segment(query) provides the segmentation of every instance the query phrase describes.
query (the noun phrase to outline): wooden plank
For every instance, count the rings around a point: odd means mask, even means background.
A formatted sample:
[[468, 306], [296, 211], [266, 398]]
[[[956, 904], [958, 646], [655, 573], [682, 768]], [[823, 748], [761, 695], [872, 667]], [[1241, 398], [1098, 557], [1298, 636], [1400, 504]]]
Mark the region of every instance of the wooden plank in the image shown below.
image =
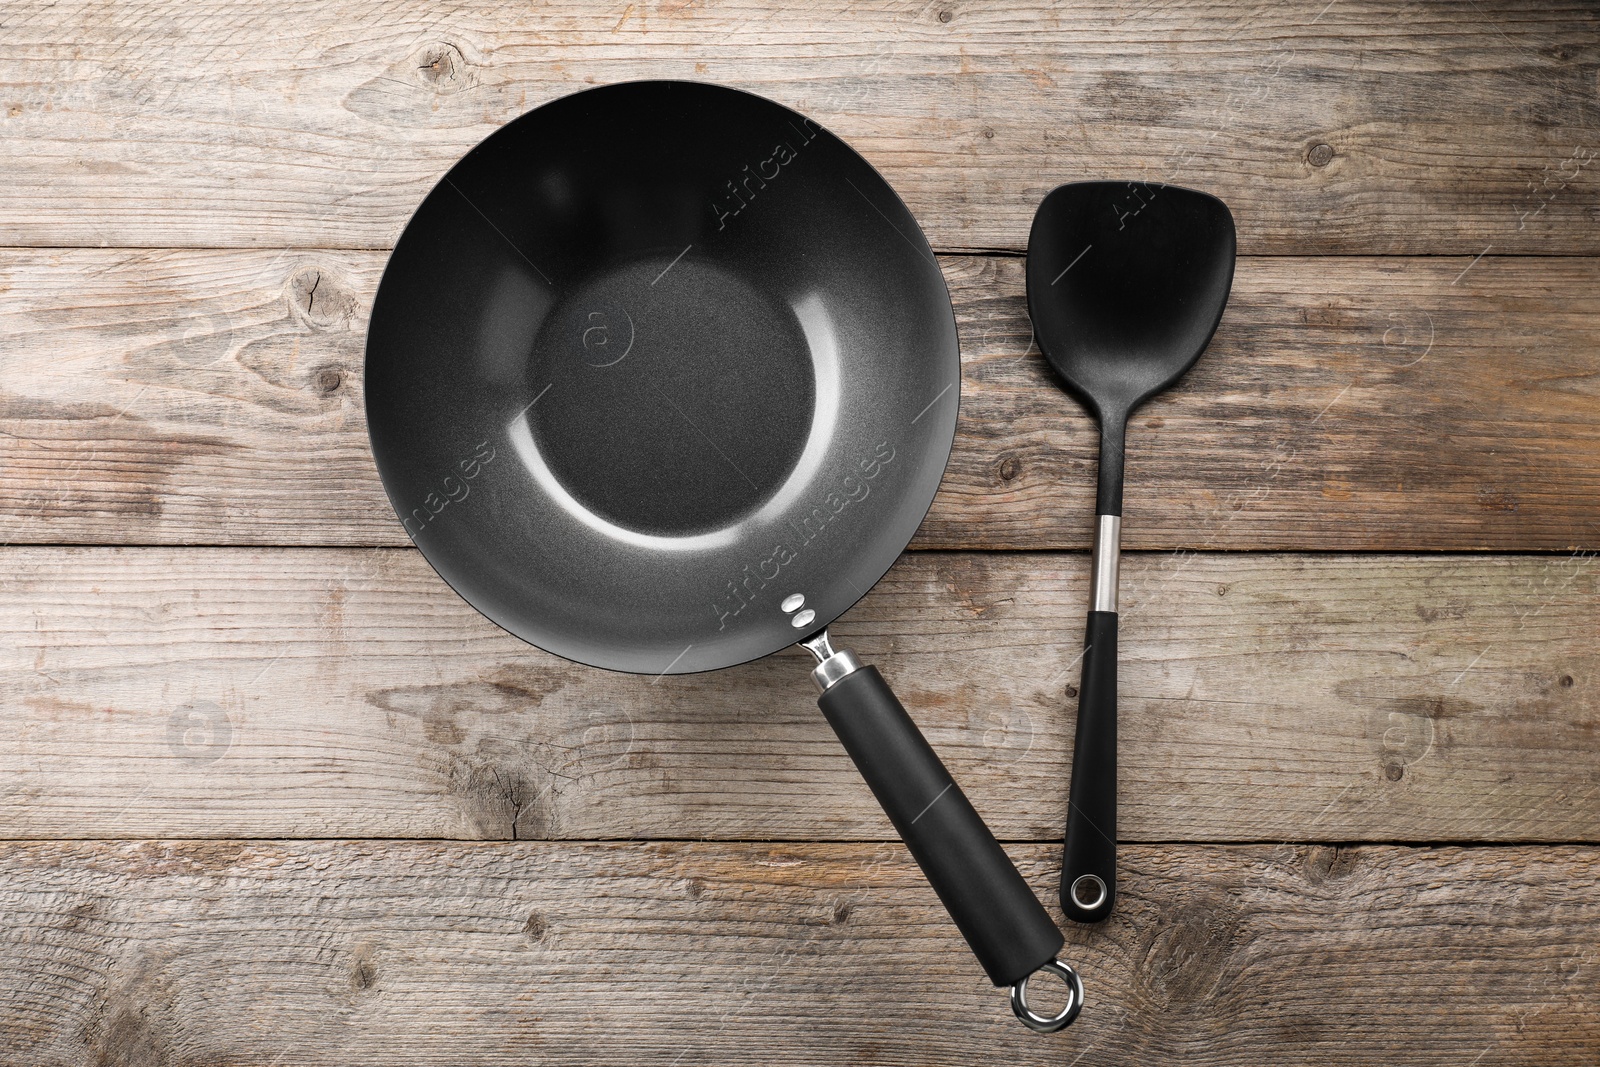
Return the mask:
[[[1175, 389], [1136, 412], [1129, 426], [1123, 544], [1134, 548], [1373, 550], [1462, 549], [1563, 550], [1600, 544], [1600, 261], [1429, 259], [1397, 260], [1241, 259], [1228, 309], [1209, 350]], [[1030, 339], [1022, 261], [971, 258], [946, 262], [967, 329], [962, 423], [941, 496], [919, 534], [918, 546], [987, 548], [1090, 547], [1098, 432], [1062, 390]]]
[[1023, 247], [1032, 211], [1047, 190], [1065, 181], [1107, 177], [1167, 181], [1217, 192], [1234, 207], [1247, 253], [1594, 253], [1600, 246], [1595, 217], [1594, 69], [1600, 61], [1600, 15], [1587, 3], [1464, 0], [1404, 9], [1371, 0], [1120, 5], [1103, 0], [909, 5], [888, 1], [786, 7], [743, 0], [715, 5], [479, 2], [441, 7], [365, 0], [262, 6], [214, 0], [108, 5], [83, 1], [46, 5], [6, 4], [0, 68], [0, 229], [7, 243], [33, 245], [387, 247], [429, 187], [469, 147], [516, 115], [591, 84], [660, 77], [717, 81], [760, 93], [807, 112], [858, 147], [899, 189], [941, 250]]
[[[971, 958], [899, 845], [153, 842], [18, 843], [0, 847], [0, 894], [11, 920], [0, 931], [0, 1028], [17, 1063], [566, 1064], [616, 1063], [837, 1064], [1254, 1064], [1585, 1065], [1600, 1057], [1600, 906], [1591, 890], [1600, 874], [1595, 848], [1212, 847], [1143, 845], [1125, 850], [1117, 913], [1103, 926], [1071, 928], [1066, 956], [1083, 970], [1089, 1002], [1077, 1025], [1050, 1039], [1023, 1030]], [[1012, 848], [1038, 889], [1057, 877], [1050, 845]]]
[[[1241, 260], [1232, 302], [1210, 351], [1177, 389], [1144, 408], [1131, 427], [1125, 544], [1132, 548], [1371, 550], [1478, 549], [1562, 551], [1600, 543], [1600, 260], [1488, 257], [1388, 259], [1249, 258]], [[365, 321], [384, 257], [366, 252], [0, 251], [0, 334], [8, 340], [0, 378], [0, 542], [405, 545], [405, 535], [384, 498], [368, 451], [360, 396]], [[1087, 548], [1091, 534], [1096, 431], [1031, 345], [1020, 259], [948, 256], [943, 262], [961, 324], [965, 371], [962, 424], [944, 487], [916, 543], [923, 548]]]
[[[805, 654], [793, 650], [726, 672], [655, 680], [583, 668], [527, 647], [472, 612], [409, 550], [7, 548], [0, 557], [0, 837], [309, 837], [889, 839], [892, 832], [816, 709]], [[1599, 571], [1594, 557], [1383, 557], [1139, 554], [1124, 557], [1121, 671], [1121, 838], [1148, 841], [1594, 841], [1600, 832]], [[1088, 575], [1081, 555], [913, 553], [833, 629], [839, 640], [882, 668], [998, 835], [1016, 841], [1061, 835]]]

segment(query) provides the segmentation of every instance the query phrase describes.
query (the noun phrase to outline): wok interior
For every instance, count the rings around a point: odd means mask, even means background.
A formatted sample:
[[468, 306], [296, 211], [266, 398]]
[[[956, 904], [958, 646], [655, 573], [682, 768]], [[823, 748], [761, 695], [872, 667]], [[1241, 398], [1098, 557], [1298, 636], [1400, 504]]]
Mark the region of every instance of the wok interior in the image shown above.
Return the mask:
[[782, 602], [801, 595], [817, 626], [840, 614], [888, 570], [930, 506], [953, 439], [960, 370], [953, 315], [942, 275], [913, 218], [879, 175], [847, 146], [798, 114], [749, 94], [689, 82], [616, 85], [562, 99], [513, 122], [472, 151], [429, 196], [401, 237], [376, 299], [368, 343], [367, 398], [373, 449], [390, 498], [431, 565], [480, 611], [531, 643], [588, 664], [651, 673], [713, 669], [771, 653], [805, 634]]
[[799, 462], [813, 421], [816, 379], [803, 330], [792, 309], [737, 274], [696, 260], [666, 262], [660, 252], [602, 268], [559, 300], [533, 340], [531, 376], [548, 381], [550, 402], [532, 409], [532, 435], [556, 479], [589, 511], [622, 528], [652, 535], [701, 534], [728, 526], [769, 500]]

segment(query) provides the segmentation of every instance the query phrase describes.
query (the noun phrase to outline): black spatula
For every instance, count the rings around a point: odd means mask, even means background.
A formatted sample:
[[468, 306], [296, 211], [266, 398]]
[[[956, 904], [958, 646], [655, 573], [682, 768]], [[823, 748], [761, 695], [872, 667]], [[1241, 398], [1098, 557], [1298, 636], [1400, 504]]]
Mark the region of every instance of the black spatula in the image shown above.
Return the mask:
[[1223, 314], [1234, 270], [1236, 242], [1232, 216], [1222, 201], [1210, 195], [1170, 186], [1129, 182], [1085, 182], [1059, 186], [1044, 199], [1031, 226], [1026, 270], [1028, 306], [1041, 349], [1073, 394], [1098, 418], [1101, 434], [1091, 610], [1088, 617], [1062, 869], [1061, 904], [1067, 917], [1080, 922], [1100, 921], [1111, 913], [1115, 892], [1117, 760], [1116, 715], [1117, 581], [1123, 486], [1125, 426], [1132, 410], [1179, 379], [1207, 346]]

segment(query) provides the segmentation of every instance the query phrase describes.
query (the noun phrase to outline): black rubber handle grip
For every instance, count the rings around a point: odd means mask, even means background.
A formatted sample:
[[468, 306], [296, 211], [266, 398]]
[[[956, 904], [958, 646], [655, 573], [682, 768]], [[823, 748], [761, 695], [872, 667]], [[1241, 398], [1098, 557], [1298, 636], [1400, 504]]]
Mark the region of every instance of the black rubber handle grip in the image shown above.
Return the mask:
[[[1062, 867], [1061, 904], [1066, 917], [1078, 922], [1099, 922], [1110, 915], [1114, 902], [1116, 883], [1117, 733], [1117, 613], [1093, 610], [1088, 615]], [[1101, 885], [1096, 887], [1089, 877], [1099, 878]]]
[[876, 669], [868, 665], [844, 677], [819, 697], [819, 706], [995, 986], [1011, 986], [1055, 957], [1065, 942], [1063, 935]]

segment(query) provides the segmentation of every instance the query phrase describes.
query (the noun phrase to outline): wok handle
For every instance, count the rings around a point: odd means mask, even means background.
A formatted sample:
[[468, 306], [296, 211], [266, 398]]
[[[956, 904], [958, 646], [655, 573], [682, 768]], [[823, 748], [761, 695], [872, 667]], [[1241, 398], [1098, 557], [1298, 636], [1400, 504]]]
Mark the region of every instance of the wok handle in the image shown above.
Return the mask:
[[[1054, 959], [1065, 942], [1062, 934], [875, 667], [863, 666], [849, 650], [818, 652], [814, 640], [806, 643], [822, 660], [813, 674], [822, 690], [818, 704], [994, 985], [1013, 987], [1012, 1006], [1024, 1023], [1044, 1033], [1060, 1029], [1072, 1022], [1082, 1005], [1082, 985], [1074, 971]], [[1068, 1004], [1056, 1017], [1041, 1017], [1026, 1008], [1026, 981], [1041, 968], [1051, 969], [1068, 983]]]
[[1106, 919], [1113, 908], [1116, 885], [1117, 762], [1117, 647], [1118, 617], [1115, 611], [1090, 611], [1085, 640], [1060, 889], [1062, 910], [1069, 919], [1086, 924]]

